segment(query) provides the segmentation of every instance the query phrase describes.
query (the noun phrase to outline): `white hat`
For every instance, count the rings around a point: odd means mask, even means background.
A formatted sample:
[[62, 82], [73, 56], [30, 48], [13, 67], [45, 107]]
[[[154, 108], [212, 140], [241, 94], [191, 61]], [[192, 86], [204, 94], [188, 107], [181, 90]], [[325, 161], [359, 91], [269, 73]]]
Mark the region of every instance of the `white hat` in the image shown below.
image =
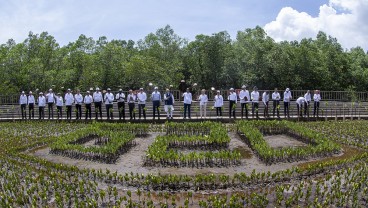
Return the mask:
[[88, 93], [90, 93], [90, 91], [85, 91]]
[[68, 87], [67, 91], [71, 91], [70, 87], [69, 89]]
[[109, 91], [112, 89], [108, 88], [106, 89]]
[[122, 91], [122, 89], [119, 89], [119, 91]]
[[217, 90], [218, 94], [220, 91], [221, 90]]
[[140, 88], [140, 90], [143, 90], [143, 88]]
[[286, 91], [289, 91], [291, 89], [287, 88], [286, 87]]
[[230, 90], [234, 90], [234, 88], [230, 88]]
[[49, 90], [50, 91], [52, 91], [51, 87]]
[[90, 91], [93, 91], [93, 88], [91, 86]]
[[159, 89], [157, 88], [159, 87], [154, 87], [155, 90]]
[[243, 85], [242, 88], [246, 88], [246, 85]]
[[29, 91], [29, 94], [32, 94], [32, 91]]
[[41, 94], [43, 94], [43, 92], [38, 93]]
[[96, 87], [96, 91], [99, 91], [100, 90], [99, 87]]
[[22, 95], [23, 94], [26, 92], [22, 91]]

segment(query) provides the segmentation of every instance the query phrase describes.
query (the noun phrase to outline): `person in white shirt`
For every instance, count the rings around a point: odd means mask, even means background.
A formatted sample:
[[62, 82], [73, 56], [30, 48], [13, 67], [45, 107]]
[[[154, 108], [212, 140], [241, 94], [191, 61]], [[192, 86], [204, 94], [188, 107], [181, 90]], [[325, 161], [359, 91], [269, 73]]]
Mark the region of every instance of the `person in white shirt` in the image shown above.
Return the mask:
[[119, 92], [117, 93], [115, 98], [116, 98], [118, 106], [119, 115], [119, 119], [120, 121], [123, 117], [123, 120], [125, 120], [125, 95], [122, 90], [123, 89], [119, 89]]
[[321, 98], [320, 92], [319, 90], [315, 90], [314, 93], [313, 99], [314, 101], [314, 106], [313, 115], [315, 118], [316, 114], [318, 118], [319, 116], [319, 106]]
[[251, 92], [252, 108], [252, 116], [253, 118], [255, 113], [256, 114], [256, 118], [259, 118], [258, 114], [259, 108], [259, 102], [260, 96], [257, 88], [256, 85], [253, 89], [252, 94]]
[[304, 116], [308, 116], [309, 118], [309, 106], [311, 101], [311, 97], [310, 90], [307, 90], [306, 94], [304, 96], [305, 100], [306, 98], [307, 105], [304, 106]]
[[90, 95], [90, 91], [87, 91], [85, 96], [84, 99], [85, 109], [86, 107], [85, 116], [85, 120], [87, 120], [88, 116], [90, 120], [91, 118], [91, 105], [93, 101], [93, 97]]
[[32, 91], [30, 91], [28, 97], [28, 104], [27, 102], [29, 109], [29, 119], [32, 119], [30, 118], [34, 119], [34, 111], [35, 99], [32, 93]]
[[275, 109], [277, 112], [277, 118], [280, 118], [279, 111], [280, 105], [279, 101], [280, 103], [280, 99], [281, 97], [279, 93], [277, 88], [276, 87], [273, 93], [272, 92], [273, 108], [273, 117], [275, 117]]
[[108, 120], [113, 119], [113, 106], [114, 96], [112, 92], [111, 94], [111, 89], [109, 88], [107, 88], [107, 92], [106, 92], [104, 97], [106, 109], [107, 117]]
[[129, 93], [127, 97], [128, 107], [129, 107], [130, 119], [131, 121], [134, 118], [135, 121], [135, 103], [136, 99], [137, 99], [135, 94], [133, 93], [133, 89], [132, 91], [130, 88]]
[[296, 100], [297, 110], [298, 116], [303, 117], [302, 113], [303, 107], [303, 105], [308, 105], [305, 98], [304, 97], [300, 97]]
[[97, 87], [95, 92], [93, 94], [93, 100], [95, 108], [95, 112], [96, 118], [95, 118], [97, 121], [98, 117], [98, 112], [100, 116], [100, 119], [102, 119], [102, 106], [103, 98], [102, 93], [101, 93], [99, 88]]
[[46, 100], [48, 107], [48, 119], [50, 119], [50, 114], [52, 119], [53, 119], [53, 106], [55, 102], [55, 94], [54, 94], [52, 89], [49, 89], [48, 95], [47, 93], [46, 96]]
[[222, 116], [222, 112], [223, 100], [223, 96], [221, 95], [219, 90], [217, 90], [217, 93], [214, 98], [214, 106], [216, 109], [216, 115], [218, 119], [220, 115], [221, 118]]
[[141, 115], [143, 111], [143, 115], [145, 121], [146, 119], [146, 110], [145, 106], [147, 98], [147, 96], [143, 89], [144, 88], [140, 88], [138, 95], [137, 93], [138, 105], [139, 119], [141, 119]]
[[151, 96], [151, 98], [153, 105], [153, 119], [155, 119], [156, 114], [156, 110], [158, 115], [158, 120], [160, 120], [160, 111], [159, 107], [160, 109], [161, 95], [159, 91], [158, 92], [158, 87], [156, 87], [155, 86], [154, 91]]
[[291, 92], [289, 88], [286, 88], [285, 92], [284, 93], [284, 99], [283, 97], [284, 105], [284, 115], [285, 119], [287, 116], [288, 118], [290, 117], [289, 110], [290, 102], [292, 98]]
[[67, 92], [64, 97], [66, 107], [67, 119], [72, 119], [72, 105], [74, 102], [74, 98], [73, 94], [72, 94], [70, 89], [68, 89]]
[[268, 118], [269, 116], [269, 93], [270, 92], [266, 91], [262, 94], [262, 101], [265, 107], [264, 110], [264, 118]]
[[82, 119], [82, 109], [83, 97], [80, 93], [80, 90], [78, 89], [76, 94], [74, 96], [75, 101], [76, 113], [76, 120], [81, 119]]
[[62, 119], [62, 108], [64, 104], [63, 98], [59, 92], [56, 97], [56, 101], [57, 113], [58, 119]]
[[165, 111], [167, 114], [167, 119], [173, 119], [173, 115], [174, 107], [173, 108], [174, 101], [174, 97], [172, 93], [171, 93], [169, 89], [166, 89], [166, 93], [164, 95], [164, 100], [165, 104], [164, 109], [165, 107]]
[[191, 119], [191, 107], [192, 99], [192, 95], [189, 88], [186, 88], [186, 92], [184, 92], [182, 96], [184, 99], [184, 119], [186, 119], [187, 111], [188, 113], [188, 118]]
[[22, 117], [22, 119], [26, 119], [27, 118], [26, 113], [27, 97], [28, 96], [26, 96], [24, 91], [22, 91], [20, 97], [19, 101], [21, 109]]
[[39, 95], [38, 99], [39, 115], [39, 119], [44, 119], [44, 109], [46, 105], [46, 99], [44, 95], [43, 96], [43, 92], [40, 92]]
[[206, 118], [206, 111], [208, 99], [208, 96], [204, 93], [206, 92], [205, 89], [203, 89], [201, 90], [201, 94], [198, 98], [198, 99], [200, 103], [200, 117], [203, 118], [203, 117]]
[[247, 119], [248, 117], [248, 102], [250, 102], [250, 95], [248, 89], [247, 91], [247, 86], [243, 85], [242, 88], [242, 89], [239, 94], [240, 101], [241, 105], [241, 117], [243, 120], [244, 110], [245, 108], [245, 115]]
[[229, 104], [229, 117], [230, 119], [232, 114], [233, 116], [234, 120], [236, 117], [235, 113], [237, 100], [237, 95], [234, 91], [234, 88], [230, 88], [230, 91], [228, 96]]

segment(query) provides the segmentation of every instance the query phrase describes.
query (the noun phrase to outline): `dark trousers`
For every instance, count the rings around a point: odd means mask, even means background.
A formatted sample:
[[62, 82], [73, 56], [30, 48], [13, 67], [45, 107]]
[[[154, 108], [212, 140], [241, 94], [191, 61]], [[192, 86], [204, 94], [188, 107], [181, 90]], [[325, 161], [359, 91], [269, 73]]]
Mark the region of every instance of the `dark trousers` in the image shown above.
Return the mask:
[[235, 117], [236, 119], [235, 112], [236, 108], [236, 104], [235, 101], [231, 100], [229, 102], [229, 117], [230, 119], [232, 114], [234, 119]]
[[31, 115], [34, 120], [34, 103], [29, 103], [29, 119], [31, 119]]
[[57, 115], [58, 119], [62, 119], [62, 106], [57, 106]]
[[273, 118], [275, 115], [275, 109], [277, 112], [277, 117], [279, 117], [279, 108], [280, 108], [279, 104], [279, 100], [273, 100]]
[[153, 101], [153, 119], [155, 119], [156, 113], [157, 110], [158, 118], [159, 120], [160, 118], [160, 108], [159, 110], [160, 105], [160, 101]]
[[98, 119], [98, 111], [101, 119], [102, 119], [102, 106], [101, 102], [96, 102], [94, 103], [95, 107], [95, 111], [96, 119]]
[[310, 102], [308, 100], [306, 104], [304, 104], [304, 116], [308, 116], [309, 118], [309, 106]]
[[247, 119], [248, 117], [248, 103], [241, 103], [241, 116], [243, 119], [244, 112], [244, 108], [245, 110], [245, 115]]
[[105, 105], [106, 107], [107, 119], [110, 120], [108, 119], [113, 119], [113, 104], [107, 104]]
[[143, 110], [143, 115], [144, 119], [146, 119], [146, 115], [145, 104], [138, 104], [139, 112], [139, 119], [141, 119], [141, 114]]
[[316, 114], [318, 118], [319, 114], [319, 105], [320, 103], [315, 101], [314, 104], [314, 108], [313, 115], [316, 116]]
[[72, 117], [72, 107], [73, 106], [69, 105], [67, 106], [66, 107], [67, 119], [71, 119]]
[[257, 118], [258, 118], [259, 104], [258, 102], [252, 102], [252, 116], [253, 118], [255, 113]]
[[122, 117], [125, 121], [125, 102], [118, 102], [119, 119], [121, 120]]
[[269, 101], [267, 101], [264, 108], [264, 115], [265, 119], [267, 117], [269, 117]]
[[81, 104], [77, 104], [75, 105], [76, 109], [76, 117], [77, 121], [79, 119], [81, 119], [82, 113], [82, 108]]
[[297, 106], [297, 113], [298, 117], [302, 117], [303, 116], [302, 111], [303, 113], [303, 105], [296, 104]]
[[222, 116], [222, 107], [216, 107], [216, 115], [218, 116]]
[[188, 118], [191, 118], [191, 104], [188, 104], [184, 103], [184, 117], [185, 119], [188, 111]]
[[39, 119], [44, 119], [44, 108], [46, 107], [42, 106], [40, 107], [39, 108]]
[[85, 104], [85, 109], [86, 107], [85, 112], [85, 118], [86, 120], [89, 116], [89, 119], [91, 119], [91, 104]]
[[50, 119], [50, 114], [52, 119], [53, 119], [53, 104], [55, 103], [48, 103], [48, 119]]
[[134, 111], [135, 107], [135, 103], [128, 103], [129, 109], [130, 118], [132, 121], [133, 117], [135, 120], [135, 112]]
[[285, 116], [289, 117], [289, 102], [284, 102], [284, 116], [287, 117]]
[[27, 118], [26, 113], [26, 104], [21, 104], [21, 107], [22, 119], [26, 119]]

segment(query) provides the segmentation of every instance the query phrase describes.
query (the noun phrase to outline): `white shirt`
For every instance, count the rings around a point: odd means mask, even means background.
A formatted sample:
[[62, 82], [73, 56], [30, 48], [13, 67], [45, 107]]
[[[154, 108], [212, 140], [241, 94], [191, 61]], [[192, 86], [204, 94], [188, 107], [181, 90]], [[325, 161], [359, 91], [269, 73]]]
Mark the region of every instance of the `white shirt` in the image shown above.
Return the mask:
[[214, 107], [222, 107], [223, 105], [223, 99], [222, 95], [216, 95], [214, 98], [215, 103], [214, 101]]
[[46, 98], [43, 96], [39, 96], [38, 101], [38, 106], [41, 107], [45, 107], [46, 105]]
[[49, 93], [46, 95], [47, 101], [47, 103], [55, 103], [55, 97], [54, 93]]
[[147, 99], [147, 96], [145, 92], [140, 92], [137, 94], [138, 100], [138, 104], [145, 104]]
[[113, 93], [109, 92], [111, 93], [106, 93], [104, 98], [105, 102], [105, 104], [113, 104], [114, 98], [114, 97]]
[[258, 103], [259, 101], [260, 96], [258, 91], [253, 91], [251, 94], [251, 99], [253, 103]]
[[121, 92], [121, 93], [119, 92], [118, 94], [117, 92], [115, 99], [116, 97], [117, 102], [124, 102], [125, 100], [125, 94]]
[[62, 96], [58, 96], [57, 98], [56, 96], [56, 106], [63, 106], [64, 103], [63, 100]]
[[134, 103], [136, 100], [136, 95], [132, 94], [129, 94], [127, 97], [127, 101], [130, 103]]
[[269, 93], [268, 95], [265, 91], [262, 95], [262, 100], [265, 105], [267, 105], [267, 102], [269, 102]]
[[19, 102], [22, 106], [22, 104], [27, 104], [27, 96], [23, 94], [21, 95], [20, 96]]
[[289, 92], [285, 91], [284, 94], [284, 100], [283, 98], [284, 102], [290, 102], [290, 101], [292, 98], [291, 91], [287, 91]]
[[310, 102], [311, 100], [311, 94], [310, 93], [306, 93], [304, 96], [304, 97], [306, 100], [306, 101]]
[[93, 101], [93, 97], [90, 95], [85, 95], [84, 99], [84, 103], [87, 104], [91, 104]]
[[272, 100], [280, 100], [280, 94], [278, 92], [274, 92], [273, 94], [272, 92]]
[[235, 101], [236, 104], [237, 102], [237, 94], [234, 92], [233, 92], [229, 94], [228, 99], [228, 100]]
[[35, 99], [33, 95], [29, 95], [28, 98], [28, 104], [34, 104], [35, 103]]
[[249, 92], [248, 90], [241, 90], [239, 94], [240, 102], [241, 103], [245, 103], [250, 101], [250, 97]]
[[304, 103], [307, 105], [306, 99], [303, 97], [299, 97], [296, 101], [296, 103], [299, 107]]
[[152, 94], [152, 98], [151, 96], [152, 101], [161, 101], [161, 96], [160, 92], [156, 91], [158, 92], [154, 91]]
[[93, 94], [93, 98], [94, 102], [101, 102], [102, 100], [102, 93], [100, 92], [94, 92]]
[[80, 94], [75, 94], [74, 96], [76, 104], [82, 104], [83, 102], [83, 96]]
[[315, 102], [319, 102], [321, 99], [321, 98], [320, 94], [314, 94], [313, 98]]
[[190, 92], [186, 92], [182, 95], [184, 98], [184, 104], [191, 104], [192, 102], [192, 94]]
[[208, 96], [205, 94], [201, 94], [199, 97], [200, 105], [206, 105], [208, 101]]
[[64, 100], [65, 98], [65, 105], [67, 106], [71, 106], [73, 104], [74, 100], [73, 94], [71, 93], [66, 93], [65, 96]]

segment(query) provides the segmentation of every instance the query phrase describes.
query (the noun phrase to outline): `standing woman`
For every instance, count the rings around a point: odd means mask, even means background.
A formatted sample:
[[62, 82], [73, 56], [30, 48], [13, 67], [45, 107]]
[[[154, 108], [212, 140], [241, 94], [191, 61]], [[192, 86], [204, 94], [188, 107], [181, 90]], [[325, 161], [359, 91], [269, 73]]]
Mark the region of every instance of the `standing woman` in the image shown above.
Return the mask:
[[43, 92], [40, 92], [39, 95], [38, 99], [39, 113], [39, 119], [44, 119], [44, 109], [46, 105], [46, 99], [44, 95], [43, 96]]
[[63, 98], [62, 97], [60, 93], [58, 93], [56, 97], [56, 103], [57, 111], [57, 115], [58, 119], [62, 119], [62, 108], [64, 104]]
[[218, 119], [220, 115], [221, 118], [222, 117], [222, 113], [223, 99], [222, 95], [221, 95], [219, 90], [217, 90], [217, 93], [215, 97], [214, 98], [214, 106], [216, 109], [216, 115]]
[[69, 121], [72, 117], [72, 105], [74, 102], [74, 98], [73, 94], [72, 94], [70, 89], [68, 89], [66, 94], [65, 95], [65, 99], [64, 97], [66, 107], [67, 115], [67, 119], [69, 119]]
[[134, 113], [135, 106], [136, 96], [130, 88], [129, 93], [127, 97], [128, 107], [129, 105], [130, 120], [132, 120], [134, 118], [135, 121], [135, 111]]
[[30, 91], [28, 96], [28, 100], [29, 114], [29, 119], [31, 119], [31, 115], [33, 120], [34, 118], [34, 111], [35, 99], [32, 93], [32, 91]]
[[206, 111], [208, 99], [208, 97], [205, 93], [205, 89], [202, 89], [201, 92], [201, 94], [198, 99], [200, 102], [200, 116], [202, 119], [202, 115], [205, 119], [206, 117]]
[[277, 88], [276, 87], [273, 93], [272, 92], [273, 108], [273, 117], [275, 117], [275, 108], [277, 111], [277, 118], [280, 118], [279, 111], [280, 106], [279, 105], [280, 99], [280, 95]]
[[268, 118], [269, 116], [269, 93], [270, 92], [266, 91], [262, 94], [262, 100], [265, 107], [264, 110], [264, 118]]
[[26, 96], [24, 91], [22, 91], [20, 97], [19, 101], [21, 109], [22, 117], [22, 119], [26, 119], [27, 118], [26, 113], [27, 97], [28, 96]]
[[308, 90], [304, 96], [304, 97], [306, 101], [307, 105], [304, 105], [304, 116], [308, 116], [309, 118], [309, 106], [311, 101], [311, 97], [310, 90]]
[[234, 88], [230, 88], [230, 92], [228, 97], [229, 103], [229, 117], [230, 119], [232, 114], [233, 116], [234, 120], [236, 117], [235, 113], [237, 100], [237, 95], [234, 91]]
[[289, 110], [290, 102], [292, 98], [291, 92], [289, 88], [286, 88], [285, 92], [284, 93], [284, 99], [283, 97], [284, 105], [284, 117], [290, 118]]
[[88, 115], [90, 120], [91, 118], [91, 103], [93, 102], [93, 98], [90, 94], [90, 91], [85, 92], [87, 93], [84, 98], [85, 108], [86, 108], [85, 115], [85, 120], [87, 120], [87, 117]]
[[321, 98], [320, 92], [319, 90], [315, 90], [314, 97], [313, 95], [314, 103], [314, 112], [313, 114], [315, 118], [316, 114], [318, 118], [319, 116], [319, 106]]

